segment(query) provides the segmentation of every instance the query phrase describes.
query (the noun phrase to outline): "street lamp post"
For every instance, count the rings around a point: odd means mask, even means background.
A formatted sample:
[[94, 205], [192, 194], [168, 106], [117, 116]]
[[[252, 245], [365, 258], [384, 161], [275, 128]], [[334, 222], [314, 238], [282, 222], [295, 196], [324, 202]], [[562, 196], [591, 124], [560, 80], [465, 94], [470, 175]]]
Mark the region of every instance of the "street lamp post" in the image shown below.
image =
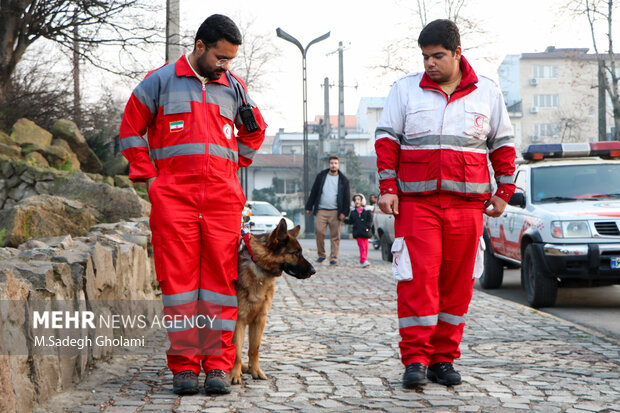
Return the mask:
[[[308, 199], [309, 193], [309, 177], [308, 142], [307, 119], [307, 83], [306, 60], [307, 51], [311, 45], [326, 39], [330, 36], [330, 31], [321, 36], [314, 39], [304, 48], [297, 39], [284, 31], [280, 28], [277, 28], [276, 32], [278, 37], [292, 43], [298, 47], [302, 55], [302, 66], [303, 88], [303, 155], [304, 159], [303, 174], [303, 180], [304, 202]], [[305, 215], [305, 230], [307, 233], [309, 226], [309, 216]]]

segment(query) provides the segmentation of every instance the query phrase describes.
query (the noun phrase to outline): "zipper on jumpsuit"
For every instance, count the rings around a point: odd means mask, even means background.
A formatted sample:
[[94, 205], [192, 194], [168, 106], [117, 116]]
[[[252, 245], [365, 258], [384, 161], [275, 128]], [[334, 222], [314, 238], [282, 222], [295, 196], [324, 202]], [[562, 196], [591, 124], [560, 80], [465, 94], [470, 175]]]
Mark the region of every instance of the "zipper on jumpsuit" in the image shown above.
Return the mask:
[[[203, 160], [203, 164], [201, 182], [201, 187], [198, 207], [199, 211], [198, 218], [202, 221], [202, 211], [204, 200], [205, 193], [206, 189], [206, 180], [205, 182], [207, 167], [208, 149], [208, 128], [204, 128], [207, 133], [207, 138], [205, 142], [205, 154]], [[205, 115], [205, 125], [208, 119], [208, 113], [206, 105], [206, 84], [201, 81], [202, 89], [202, 104], [204, 109]]]

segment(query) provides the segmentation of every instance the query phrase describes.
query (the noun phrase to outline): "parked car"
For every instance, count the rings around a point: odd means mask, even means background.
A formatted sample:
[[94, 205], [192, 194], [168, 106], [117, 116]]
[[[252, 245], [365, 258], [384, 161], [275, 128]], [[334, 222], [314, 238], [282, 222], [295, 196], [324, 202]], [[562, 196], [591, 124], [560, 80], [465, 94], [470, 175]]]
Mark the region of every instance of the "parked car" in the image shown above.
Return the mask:
[[374, 211], [373, 218], [374, 236], [377, 241], [378, 239], [379, 247], [381, 251], [382, 260], [392, 262], [392, 254], [391, 249], [394, 238], [394, 216], [382, 212], [376, 204]]
[[501, 288], [503, 278], [504, 266], [521, 268], [521, 282], [526, 294], [528, 303], [533, 307], [545, 307], [554, 305], [559, 287], [601, 286], [620, 284], [620, 142], [597, 142], [599, 143], [531, 145], [523, 154], [524, 162], [518, 165], [515, 182], [517, 189], [501, 217], [495, 218], [484, 217], [484, 238], [485, 244], [484, 271], [480, 279], [481, 288], [490, 289]]
[[279, 223], [282, 218], [284, 218], [287, 224], [287, 229], [293, 229], [295, 225], [294, 225], [293, 221], [285, 217], [286, 212], [282, 212], [277, 209], [270, 203], [262, 201], [247, 201], [243, 213], [244, 216], [249, 216], [249, 222], [250, 232], [253, 234], [259, 234], [271, 232]]

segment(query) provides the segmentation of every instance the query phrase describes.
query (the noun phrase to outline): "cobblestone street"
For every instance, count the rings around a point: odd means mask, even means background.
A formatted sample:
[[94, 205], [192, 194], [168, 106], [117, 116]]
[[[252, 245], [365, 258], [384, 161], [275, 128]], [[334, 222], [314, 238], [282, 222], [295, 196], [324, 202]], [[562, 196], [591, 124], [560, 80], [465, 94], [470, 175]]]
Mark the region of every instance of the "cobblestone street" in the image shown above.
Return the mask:
[[[459, 412], [533, 411], [540, 412], [620, 412], [620, 344], [606, 337], [587, 331], [553, 316], [476, 291], [467, 318], [461, 358], [454, 364], [463, 376], [463, 384], [449, 388], [429, 382], [417, 390], [405, 390], [401, 384], [403, 367], [399, 359], [395, 285], [389, 264], [382, 262], [373, 254], [370, 268], [361, 269], [352, 248], [342, 252], [339, 266], [317, 265], [317, 274], [305, 281], [284, 275], [278, 282], [261, 349], [261, 367], [268, 376], [266, 381], [254, 380], [246, 374], [242, 385], [234, 386], [231, 395], [212, 397], [203, 395], [179, 397], [171, 392], [172, 376], [165, 364], [166, 339], [163, 335], [151, 355], [124, 359], [120, 364], [130, 367], [122, 375], [103, 363], [93, 369], [91, 376], [98, 376], [100, 380], [96, 387], [87, 380], [63, 398], [74, 403], [68, 407], [52, 400], [44, 411], [98, 412], [115, 413], [135, 412], [266, 412], [270, 411], [329, 412], [381, 411], [388, 412], [426, 411]], [[311, 240], [303, 240], [307, 259], [315, 260], [316, 255]]]

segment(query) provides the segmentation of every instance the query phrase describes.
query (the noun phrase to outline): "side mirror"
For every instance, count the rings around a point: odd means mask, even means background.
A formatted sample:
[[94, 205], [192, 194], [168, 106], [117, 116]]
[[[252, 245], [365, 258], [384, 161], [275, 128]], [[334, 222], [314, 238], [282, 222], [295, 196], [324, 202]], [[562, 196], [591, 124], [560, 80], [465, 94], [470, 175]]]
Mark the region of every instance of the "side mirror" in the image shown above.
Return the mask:
[[282, 216], [286, 216], [287, 214], [287, 212], [285, 211], [283, 211], [281, 212]]
[[508, 202], [509, 205], [516, 206], [521, 208], [525, 208], [526, 203], [525, 200], [525, 194], [522, 192], [515, 192], [512, 196]]

